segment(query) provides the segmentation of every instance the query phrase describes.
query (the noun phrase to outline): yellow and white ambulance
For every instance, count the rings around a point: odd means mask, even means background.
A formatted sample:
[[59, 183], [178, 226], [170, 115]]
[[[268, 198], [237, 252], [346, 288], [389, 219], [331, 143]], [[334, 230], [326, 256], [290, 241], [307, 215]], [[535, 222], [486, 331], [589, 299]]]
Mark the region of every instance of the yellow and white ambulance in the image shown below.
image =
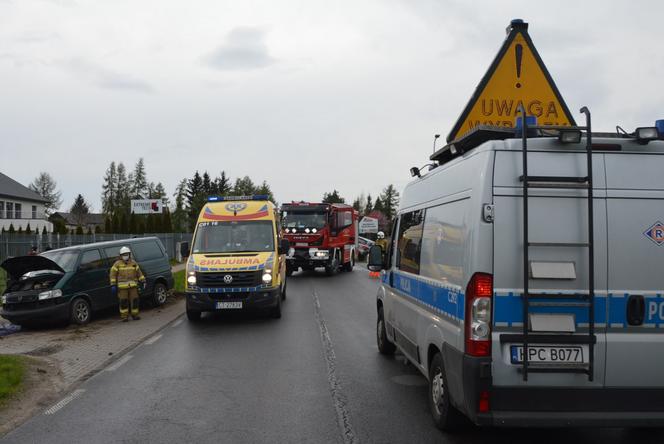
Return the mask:
[[200, 212], [186, 266], [186, 311], [189, 321], [200, 320], [202, 312], [250, 309], [268, 309], [273, 317], [280, 318], [282, 303], [286, 295], [286, 280], [285, 257], [289, 248], [288, 241], [280, 239], [278, 208], [264, 195], [238, 196], [210, 197]]

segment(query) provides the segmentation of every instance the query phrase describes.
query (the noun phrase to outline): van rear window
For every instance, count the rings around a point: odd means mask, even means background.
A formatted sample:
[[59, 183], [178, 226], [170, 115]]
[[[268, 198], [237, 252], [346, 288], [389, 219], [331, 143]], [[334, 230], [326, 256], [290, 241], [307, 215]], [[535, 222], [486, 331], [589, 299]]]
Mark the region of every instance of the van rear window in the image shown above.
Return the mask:
[[153, 240], [154, 241], [142, 242], [136, 243], [131, 245], [131, 249], [135, 259], [138, 261], [144, 261], [162, 258], [164, 254], [157, 242]]

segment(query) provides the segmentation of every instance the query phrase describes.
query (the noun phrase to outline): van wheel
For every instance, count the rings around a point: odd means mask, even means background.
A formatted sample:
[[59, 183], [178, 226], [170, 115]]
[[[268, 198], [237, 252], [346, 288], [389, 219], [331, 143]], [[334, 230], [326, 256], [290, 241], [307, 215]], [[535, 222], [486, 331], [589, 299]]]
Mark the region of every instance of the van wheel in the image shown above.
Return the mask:
[[200, 321], [202, 313], [199, 311], [187, 309], [186, 312], [187, 317], [189, 321], [196, 322]]
[[339, 266], [339, 260], [337, 256], [336, 251], [332, 260], [329, 265], [325, 266], [325, 271], [328, 276], [332, 276], [336, 274], [338, 272]]
[[431, 362], [429, 373], [429, 404], [431, 413], [436, 427], [445, 431], [452, 431], [459, 428], [463, 424], [464, 418], [462, 414], [451, 404], [449, 394], [447, 379], [445, 374], [442, 356], [440, 353], [436, 353]]
[[154, 290], [152, 300], [154, 306], [157, 307], [162, 305], [166, 302], [168, 294], [167, 287], [162, 283], [156, 283], [154, 286]]
[[91, 316], [91, 308], [89, 302], [85, 299], [80, 297], [73, 300], [71, 305], [70, 318], [71, 322], [78, 325], [83, 325], [89, 323]]
[[393, 355], [396, 350], [396, 345], [389, 341], [386, 331], [384, 317], [384, 312], [382, 307], [378, 308], [377, 325], [377, 342], [379, 353], [385, 355]]

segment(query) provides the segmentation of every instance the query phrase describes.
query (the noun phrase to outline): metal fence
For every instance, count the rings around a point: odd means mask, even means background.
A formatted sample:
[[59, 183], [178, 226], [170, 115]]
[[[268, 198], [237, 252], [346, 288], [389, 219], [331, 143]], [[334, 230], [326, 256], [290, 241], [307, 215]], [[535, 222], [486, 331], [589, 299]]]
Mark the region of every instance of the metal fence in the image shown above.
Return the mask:
[[135, 235], [129, 234], [93, 234], [75, 235], [69, 234], [63, 235], [50, 233], [44, 234], [13, 234], [5, 233], [0, 235], [0, 263], [8, 258], [28, 254], [32, 247], [37, 247], [38, 252], [42, 252], [48, 249], [54, 249], [97, 242], [127, 239], [141, 237], [155, 236], [161, 240], [165, 247], [170, 259], [174, 259], [177, 257], [176, 248], [178, 242], [191, 242], [192, 237], [192, 233], [159, 233]]

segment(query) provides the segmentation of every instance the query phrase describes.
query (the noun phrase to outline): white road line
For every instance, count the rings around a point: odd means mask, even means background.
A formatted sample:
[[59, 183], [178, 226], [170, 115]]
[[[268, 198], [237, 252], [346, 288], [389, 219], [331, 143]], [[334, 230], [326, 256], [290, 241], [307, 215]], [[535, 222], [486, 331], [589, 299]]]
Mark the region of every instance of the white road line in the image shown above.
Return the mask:
[[114, 371], [127, 362], [134, 356], [130, 355], [125, 355], [125, 356], [121, 358], [117, 361], [105, 369], [105, 371]]
[[350, 416], [346, 408], [348, 401], [342, 390], [341, 384], [336, 375], [336, 358], [332, 342], [325, 322], [321, 313], [319, 299], [315, 289], [312, 294], [314, 305], [315, 316], [319, 326], [328, 374], [328, 380], [333, 401], [337, 416], [338, 424], [345, 444], [359, 443], [359, 439], [355, 435], [350, 420]]
[[183, 319], [181, 318], [179, 319], [173, 323], [171, 327], [174, 327], [172, 328], [179, 326], [183, 321]]
[[71, 393], [57, 403], [52, 406], [48, 409], [44, 411], [44, 415], [53, 415], [64, 407], [72, 401], [84, 393], [86, 389], [77, 389]]
[[145, 345], [151, 345], [160, 339], [163, 335], [164, 334], [159, 334], [157, 335], [152, 337], [144, 342]]

